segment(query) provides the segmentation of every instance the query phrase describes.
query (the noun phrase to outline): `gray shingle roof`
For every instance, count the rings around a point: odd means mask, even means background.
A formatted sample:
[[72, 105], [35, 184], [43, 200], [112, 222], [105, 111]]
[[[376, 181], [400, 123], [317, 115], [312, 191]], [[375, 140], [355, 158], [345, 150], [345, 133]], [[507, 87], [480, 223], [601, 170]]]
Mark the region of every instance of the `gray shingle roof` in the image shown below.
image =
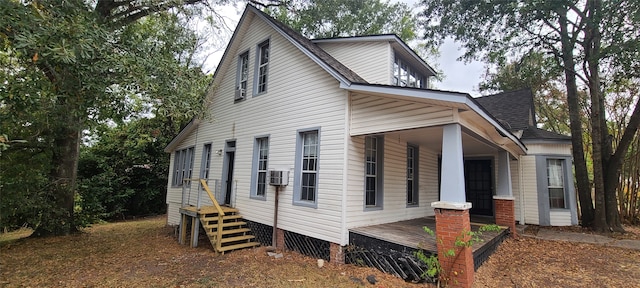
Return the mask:
[[352, 83], [368, 83], [368, 82], [333, 57], [310, 40], [291, 28], [261, 11], [252, 5], [248, 5], [248, 9], [253, 9], [255, 13], [263, 16], [268, 21], [272, 23], [280, 29], [286, 34], [307, 50], [313, 54], [339, 74]]
[[534, 127], [529, 127], [523, 131], [523, 135], [522, 135], [521, 139], [525, 140], [526, 139], [536, 139], [559, 140], [571, 140], [571, 136], [564, 135]]
[[512, 131], [517, 130], [524, 130], [521, 139], [536, 139], [559, 140], [571, 140], [570, 136], [564, 135], [541, 129], [536, 127], [535, 118], [535, 110], [533, 102], [533, 95], [531, 90], [527, 88], [519, 90], [505, 92], [497, 94], [475, 98], [476, 101], [501, 122], [501, 123]]
[[[520, 90], [505, 92], [493, 95], [474, 98], [479, 103], [490, 113], [495, 117], [503, 122], [508, 123], [507, 127], [513, 130], [520, 130], [535, 125], [535, 112], [533, 102], [533, 96], [530, 89], [522, 89]], [[533, 120], [531, 123], [530, 116], [532, 116]]]

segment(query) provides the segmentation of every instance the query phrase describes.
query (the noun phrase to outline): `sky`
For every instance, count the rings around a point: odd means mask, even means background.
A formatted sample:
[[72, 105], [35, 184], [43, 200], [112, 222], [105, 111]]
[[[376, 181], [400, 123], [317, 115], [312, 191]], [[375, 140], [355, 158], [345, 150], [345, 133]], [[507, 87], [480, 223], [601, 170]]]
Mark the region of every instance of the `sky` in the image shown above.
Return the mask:
[[[446, 40], [440, 48], [440, 55], [435, 61], [432, 66], [436, 67], [443, 72], [444, 78], [441, 82], [434, 83], [435, 89], [450, 91], [454, 91], [467, 93], [475, 97], [480, 95], [478, 88], [484, 69], [484, 63], [476, 61], [466, 63], [457, 60], [463, 53], [459, 45], [452, 40]], [[242, 13], [244, 6], [240, 4], [236, 7], [229, 5], [224, 7], [220, 10], [225, 19], [226, 24], [233, 30], [236, 26]], [[207, 59], [204, 66], [205, 70], [214, 71], [224, 52], [224, 47], [212, 53]], [[399, 1], [407, 3], [410, 7], [414, 7], [416, 0], [401, 0]], [[226, 34], [229, 39], [232, 33], [231, 32]]]

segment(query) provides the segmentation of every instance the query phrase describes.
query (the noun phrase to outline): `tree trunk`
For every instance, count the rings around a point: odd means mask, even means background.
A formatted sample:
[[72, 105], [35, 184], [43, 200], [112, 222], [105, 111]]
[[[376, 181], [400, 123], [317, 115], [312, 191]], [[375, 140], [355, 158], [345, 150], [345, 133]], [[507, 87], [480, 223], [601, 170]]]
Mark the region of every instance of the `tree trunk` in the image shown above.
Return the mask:
[[570, 122], [570, 127], [572, 138], [572, 151], [575, 169], [576, 182], [581, 213], [582, 226], [589, 227], [593, 226], [594, 216], [594, 211], [591, 190], [583, 146], [583, 136], [582, 123], [580, 113], [579, 99], [575, 73], [575, 63], [573, 55], [574, 44], [569, 37], [567, 29], [567, 11], [565, 7], [563, 11], [558, 11], [560, 18], [562, 53], [562, 61], [564, 65], [565, 81]]
[[[591, 127], [593, 172], [593, 177], [596, 199], [594, 225], [594, 230], [601, 232], [610, 232], [611, 228], [609, 225], [608, 217], [611, 213], [607, 199], [605, 184], [606, 172], [605, 167], [609, 159], [607, 140], [609, 134], [606, 125], [603, 96], [600, 85], [599, 69], [600, 51], [599, 11], [601, 4], [598, 0], [591, 0], [587, 2], [587, 18], [585, 29], [585, 37], [583, 45], [585, 51], [586, 71], [591, 104], [591, 115], [590, 119]], [[617, 204], [616, 207], [615, 211], [617, 214]]]
[[616, 191], [619, 187], [620, 169], [622, 165], [622, 161], [628, 151], [637, 131], [640, 127], [640, 100], [639, 98], [635, 105], [635, 106], [623, 135], [617, 145], [615, 153], [611, 153], [605, 170], [605, 193], [607, 213], [607, 222], [613, 232], [624, 232], [620, 218], [620, 214], [618, 210], [617, 194]]
[[74, 218], [74, 203], [81, 136], [80, 120], [67, 111], [73, 111], [62, 107], [69, 107], [62, 103], [59, 113], [66, 113], [66, 115], [61, 115], [56, 119], [61, 119], [58, 129], [54, 129], [54, 135], [52, 159], [52, 169], [50, 172], [50, 186], [48, 186], [46, 198], [48, 206], [43, 208], [39, 225], [36, 228], [33, 235], [37, 237], [45, 236], [64, 235], [76, 232], [77, 228]]

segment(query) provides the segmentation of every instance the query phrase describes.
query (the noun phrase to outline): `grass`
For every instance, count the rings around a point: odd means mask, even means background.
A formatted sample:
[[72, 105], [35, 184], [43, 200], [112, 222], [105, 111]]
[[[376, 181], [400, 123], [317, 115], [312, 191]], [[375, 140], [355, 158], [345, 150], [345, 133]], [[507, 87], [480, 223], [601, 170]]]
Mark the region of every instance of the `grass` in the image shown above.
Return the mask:
[[33, 233], [33, 229], [24, 227], [17, 230], [9, 232], [0, 233], [0, 247], [16, 241], [20, 239], [28, 237]]

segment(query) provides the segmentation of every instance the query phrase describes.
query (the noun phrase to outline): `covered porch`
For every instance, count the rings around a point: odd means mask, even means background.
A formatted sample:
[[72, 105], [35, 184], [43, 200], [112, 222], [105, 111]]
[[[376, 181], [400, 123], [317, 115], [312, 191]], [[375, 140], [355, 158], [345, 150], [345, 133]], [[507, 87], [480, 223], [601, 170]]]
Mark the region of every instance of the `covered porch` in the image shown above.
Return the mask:
[[[400, 143], [434, 152], [438, 155], [438, 183], [428, 183], [438, 187], [437, 199], [433, 199], [429, 206], [420, 209], [433, 209], [435, 218], [422, 218], [349, 229], [349, 242], [356, 247], [368, 247], [355, 250], [366, 259], [368, 254], [372, 255], [371, 265], [408, 279], [414, 278], [422, 270], [411, 256], [418, 249], [441, 255], [457, 245], [461, 232], [479, 230], [476, 215], [485, 215], [506, 228], [499, 233], [486, 233], [483, 240], [472, 247], [465, 247], [454, 257], [438, 257], [440, 264], [446, 272], [464, 287], [470, 287], [473, 280], [473, 272], [503, 239], [508, 229], [515, 233], [515, 211], [510, 161], [526, 154], [526, 148], [518, 138], [508, 130], [508, 125], [502, 124], [467, 94], [434, 90], [412, 89], [370, 85], [353, 85], [348, 88], [351, 92], [350, 104], [351, 114], [350, 136], [384, 137]], [[431, 237], [422, 230], [423, 225], [428, 227], [437, 234]], [[394, 259], [404, 259], [402, 265], [396, 265]], [[351, 261], [368, 261], [352, 257]], [[414, 170], [408, 161], [408, 172]], [[468, 241], [469, 236], [465, 235], [463, 241]], [[412, 178], [409, 172], [407, 178]]]

